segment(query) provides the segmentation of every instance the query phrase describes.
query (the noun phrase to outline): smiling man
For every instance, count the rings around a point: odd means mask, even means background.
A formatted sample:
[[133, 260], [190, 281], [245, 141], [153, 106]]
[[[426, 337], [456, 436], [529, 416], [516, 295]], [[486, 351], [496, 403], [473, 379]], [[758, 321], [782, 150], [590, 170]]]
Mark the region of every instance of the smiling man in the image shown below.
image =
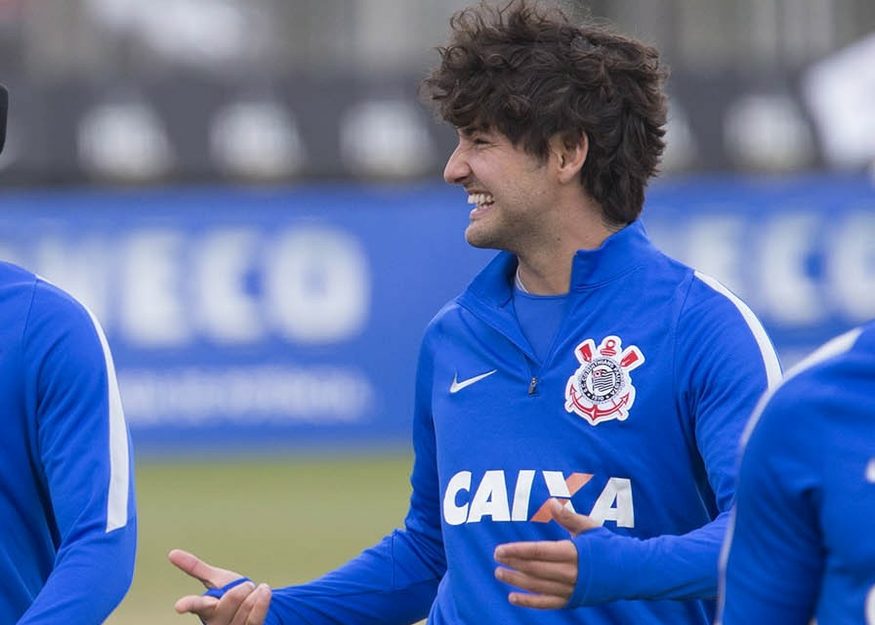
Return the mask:
[[705, 625], [714, 617], [718, 556], [734, 491], [736, 452], [741, 431], [759, 396], [781, 376], [769, 339], [750, 310], [716, 281], [665, 256], [651, 244], [639, 219], [647, 181], [654, 175], [664, 146], [664, 74], [655, 49], [597, 25], [575, 25], [561, 15], [514, 2], [500, 10], [483, 6], [454, 15], [452, 38], [422, 89], [444, 119], [458, 130], [458, 145], [445, 166], [445, 180], [464, 188], [473, 207], [465, 235], [471, 245], [501, 250], [465, 291], [439, 312], [427, 329], [420, 354], [414, 413], [414, 461], [410, 509], [403, 528], [343, 567], [314, 582], [273, 592], [176, 550], [170, 560], [211, 588], [209, 596], [182, 597], [176, 609], [197, 613], [208, 623], [402, 624], [428, 616], [430, 624], [536, 623]]

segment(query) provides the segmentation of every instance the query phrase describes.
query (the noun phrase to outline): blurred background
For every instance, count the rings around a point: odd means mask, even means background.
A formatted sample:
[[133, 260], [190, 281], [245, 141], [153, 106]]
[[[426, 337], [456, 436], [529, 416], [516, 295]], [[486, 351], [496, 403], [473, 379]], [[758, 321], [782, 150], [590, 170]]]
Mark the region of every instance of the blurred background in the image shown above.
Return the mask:
[[[301, 582], [348, 558], [402, 521], [407, 492], [409, 418], [418, 340], [429, 319], [492, 255], [466, 247], [462, 237], [468, 210], [463, 193], [439, 180], [444, 160], [453, 147], [454, 134], [417, 101], [417, 84], [434, 62], [460, 0], [0, 0], [0, 79], [13, 94], [7, 150], [0, 158], [0, 256], [39, 272], [83, 299], [102, 320], [113, 348], [138, 462], [141, 551], [134, 588], [111, 624], [197, 622], [172, 614], [173, 598], [197, 589], [162, 560], [170, 547], [185, 546], [216, 562], [275, 584]], [[654, 239], [671, 254], [720, 279], [745, 299], [765, 323], [786, 366], [821, 342], [875, 314], [875, 2], [865, 0], [595, 0], [562, 3], [571, 15], [603, 18], [659, 47], [671, 69], [668, 144], [661, 177], [651, 186], [644, 220]]]
[[[466, 4], [461, 0], [154, 0], [3, 0], [0, 4], [0, 73], [17, 97], [11, 148], [3, 160], [3, 181], [16, 184], [280, 182], [345, 178], [413, 180], [434, 178], [453, 136], [434, 124], [416, 100], [416, 84], [436, 57], [432, 48], [445, 40], [450, 13]], [[665, 167], [666, 172], [860, 170], [870, 164], [875, 140], [871, 110], [875, 6], [870, 0], [595, 0], [563, 3], [570, 13], [610, 19], [625, 31], [657, 45], [673, 70], [671, 136]]]

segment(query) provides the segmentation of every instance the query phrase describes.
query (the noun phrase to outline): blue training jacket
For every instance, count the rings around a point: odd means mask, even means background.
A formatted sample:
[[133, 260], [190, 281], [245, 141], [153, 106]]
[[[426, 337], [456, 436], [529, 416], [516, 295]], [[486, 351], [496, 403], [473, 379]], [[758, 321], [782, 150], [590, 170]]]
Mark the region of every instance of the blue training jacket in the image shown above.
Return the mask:
[[129, 442], [110, 352], [101, 328], [94, 317], [70, 296], [23, 269], [0, 262], [0, 399], [4, 415], [0, 427], [0, 614], [0, 623], [24, 625], [99, 625], [126, 593], [132, 579], [136, 538], [135, 510]]
[[771, 625], [806, 625], [816, 617], [818, 625], [875, 625], [875, 322], [832, 340], [789, 373], [785, 382], [763, 405], [749, 427], [751, 433], [743, 455], [734, 525], [725, 560], [721, 623], [725, 625], [764, 623]]
[[[568, 309], [548, 357], [540, 362], [521, 331], [512, 302], [516, 257], [500, 252], [460, 296], [441, 310], [426, 330], [418, 366], [413, 432], [415, 456], [410, 507], [403, 527], [343, 567], [307, 585], [276, 590], [267, 621], [273, 624], [402, 624], [428, 616], [432, 625], [466, 625], [519, 623], [608, 625], [617, 623], [706, 624], [713, 618], [718, 576], [718, 557], [734, 492], [738, 442], [745, 423], [762, 393], [780, 378], [780, 367], [768, 338], [750, 310], [720, 284], [666, 257], [651, 244], [639, 222], [611, 236], [598, 250], [577, 252], [573, 264]], [[512, 589], [494, 579], [496, 545], [515, 541], [568, 539], [568, 532], [547, 518], [542, 506], [553, 496], [604, 524], [576, 538], [580, 568], [576, 590], [567, 609], [542, 611], [512, 606], [506, 599]]]

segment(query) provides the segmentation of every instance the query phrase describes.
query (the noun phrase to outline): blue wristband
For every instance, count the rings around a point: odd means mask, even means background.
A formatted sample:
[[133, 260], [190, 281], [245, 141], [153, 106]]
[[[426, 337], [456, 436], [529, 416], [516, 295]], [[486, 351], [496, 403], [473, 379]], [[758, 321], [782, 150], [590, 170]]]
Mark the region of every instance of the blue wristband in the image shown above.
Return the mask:
[[206, 590], [202, 595], [221, 599], [226, 592], [239, 585], [247, 582], [251, 582], [251, 579], [247, 577], [240, 577], [219, 588], [213, 588]]

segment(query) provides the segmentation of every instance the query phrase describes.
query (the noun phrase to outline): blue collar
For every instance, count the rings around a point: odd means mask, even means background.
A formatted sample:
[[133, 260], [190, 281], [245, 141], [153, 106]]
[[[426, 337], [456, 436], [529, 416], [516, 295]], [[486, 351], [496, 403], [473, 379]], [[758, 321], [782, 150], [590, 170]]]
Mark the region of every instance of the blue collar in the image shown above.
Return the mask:
[[[592, 250], [579, 250], [573, 258], [570, 292], [579, 292], [611, 282], [653, 259], [658, 252], [649, 239], [641, 222], [636, 221], [606, 239], [599, 248]], [[472, 281], [468, 287], [457, 299], [458, 303], [504, 334], [533, 357], [533, 351], [522, 334], [513, 309], [512, 302], [515, 276], [518, 263], [516, 256], [507, 252], [499, 252]]]
[[[610, 236], [597, 249], [577, 251], [572, 261], [570, 291], [580, 291], [613, 281], [646, 262], [657, 252], [647, 235], [643, 225], [639, 219]], [[507, 252], [500, 252], [472, 281], [462, 296], [463, 300], [469, 295], [492, 305], [505, 306], [512, 297], [517, 261], [516, 256]]]
[[654, 254], [658, 252], [649, 239], [642, 222], [638, 220], [607, 238], [600, 247], [593, 250], [578, 250], [573, 260], [571, 280], [571, 290], [579, 291], [613, 281], [651, 260]]

